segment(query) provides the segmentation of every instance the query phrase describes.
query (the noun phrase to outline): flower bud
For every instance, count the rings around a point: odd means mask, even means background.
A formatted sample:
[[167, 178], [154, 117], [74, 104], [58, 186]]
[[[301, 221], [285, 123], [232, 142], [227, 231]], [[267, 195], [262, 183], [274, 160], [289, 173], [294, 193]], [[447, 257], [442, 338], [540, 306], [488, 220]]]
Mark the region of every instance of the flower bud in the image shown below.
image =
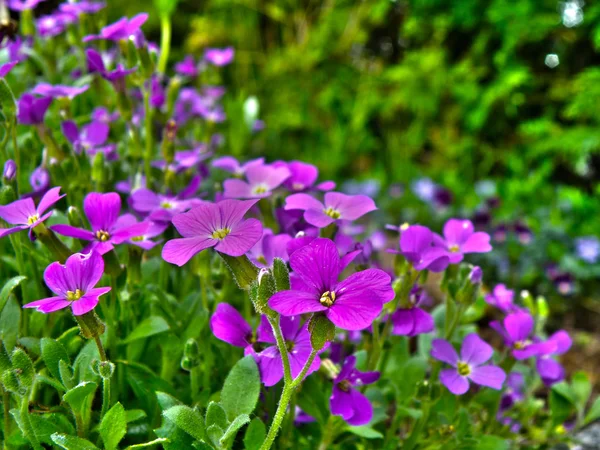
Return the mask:
[[169, 164], [173, 162], [175, 153], [175, 140], [177, 132], [177, 126], [175, 121], [171, 119], [166, 124], [163, 131], [163, 136], [161, 148], [164, 159]]
[[76, 227], [83, 228], [83, 218], [80, 211], [77, 207], [71, 206], [67, 209], [67, 214], [68, 220], [70, 225]]
[[184, 351], [184, 355], [188, 358], [192, 360], [196, 360], [198, 359], [200, 354], [199, 349], [198, 343], [195, 339], [191, 338], [190, 337], [185, 344]]
[[173, 76], [168, 84], [166, 98], [167, 110], [166, 117], [173, 117], [174, 108], [181, 86], [181, 79], [177, 76]]
[[104, 379], [109, 379], [111, 378], [113, 374], [115, 369], [115, 365], [112, 362], [108, 361], [101, 361], [98, 365], [98, 374]]
[[239, 288], [245, 290], [249, 289], [254, 281], [256, 281], [259, 269], [251, 263], [247, 256], [233, 257], [219, 252], [219, 254], [232, 274]]
[[0, 188], [0, 205], [6, 205], [15, 201], [16, 199], [16, 195], [14, 190], [11, 186], [7, 185]]
[[268, 301], [276, 292], [275, 280], [270, 270], [266, 269], [261, 269], [259, 275], [258, 290], [254, 304], [256, 311], [260, 314], [265, 314], [273, 317], [274, 315], [273, 311], [268, 306]]
[[16, 164], [14, 160], [7, 160], [4, 166], [3, 175], [3, 181], [6, 185], [7, 184], [11, 182], [15, 179], [17, 170], [17, 168]]
[[80, 328], [82, 336], [87, 339], [92, 339], [103, 334], [105, 330], [105, 326], [103, 322], [102, 323], [96, 314], [93, 310], [83, 315], [74, 316]]
[[197, 363], [196, 363], [190, 359], [184, 356], [181, 361], [181, 368], [184, 370], [189, 372], [190, 371], [195, 367], [197, 366]]
[[472, 266], [470, 270], [456, 296], [458, 302], [468, 305], [472, 305], [476, 301], [478, 296], [479, 296], [482, 278], [483, 274], [481, 268], [477, 266]]

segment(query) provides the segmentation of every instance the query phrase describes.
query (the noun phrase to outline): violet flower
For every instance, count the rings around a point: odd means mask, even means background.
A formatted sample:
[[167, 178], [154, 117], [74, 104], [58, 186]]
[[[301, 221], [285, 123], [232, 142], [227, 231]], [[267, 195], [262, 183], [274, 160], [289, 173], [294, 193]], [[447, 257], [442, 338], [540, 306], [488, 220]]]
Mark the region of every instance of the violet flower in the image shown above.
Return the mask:
[[465, 337], [459, 356], [451, 343], [443, 339], [435, 339], [432, 343], [431, 357], [451, 365], [454, 369], [443, 369], [440, 374], [440, 380], [454, 395], [461, 395], [469, 391], [469, 381], [498, 390], [502, 388], [506, 375], [501, 368], [491, 365], [482, 365], [492, 358], [493, 351], [492, 347], [481, 339], [477, 334], [471, 333]]
[[357, 389], [353, 388], [374, 383], [380, 378], [380, 372], [361, 372], [355, 368], [356, 362], [356, 357], [352, 355], [347, 357], [339, 374], [335, 379], [331, 397], [330, 398], [330, 408], [333, 415], [341, 416], [349, 425], [358, 426], [367, 424], [373, 418], [373, 408], [368, 398]]
[[95, 308], [99, 301], [100, 296], [110, 291], [111, 287], [95, 287], [100, 280], [104, 272], [104, 260], [96, 251], [88, 254], [77, 253], [70, 256], [63, 265], [58, 262], [54, 262], [47, 267], [44, 273], [44, 279], [47, 286], [56, 296], [32, 302], [22, 306], [26, 308], [37, 308], [38, 312], [47, 313], [70, 307], [75, 316], [83, 315]]
[[174, 173], [180, 173], [190, 169], [199, 168], [202, 162], [210, 157], [211, 153], [206, 151], [206, 147], [204, 145], [200, 145], [195, 148], [188, 150], [182, 150], [175, 152], [173, 162], [169, 164], [164, 160], [160, 160], [152, 162], [152, 166], [165, 171], [170, 171]]
[[63, 85], [52, 85], [48, 83], [38, 83], [30, 93], [45, 97], [60, 98], [67, 98], [71, 100], [75, 97], [79, 95], [88, 90], [89, 85], [84, 85], [80, 87], [69, 86]]
[[141, 13], [129, 19], [125, 17], [123, 17], [116, 22], [108, 25], [103, 28], [98, 35], [89, 35], [83, 38], [83, 42], [88, 42], [94, 40], [105, 40], [118, 41], [128, 39], [138, 31], [148, 18], [148, 13]]
[[86, 53], [88, 69], [90, 73], [98, 73], [105, 79], [111, 83], [117, 92], [124, 92], [126, 87], [125, 80], [126, 76], [136, 71], [137, 67], [126, 70], [122, 64], [117, 65], [115, 69], [111, 71], [107, 70], [104, 63], [101, 54], [92, 49], [87, 49]]
[[14, 67], [19, 62], [17, 61], [11, 61], [0, 66], [0, 78], [4, 78]]
[[315, 185], [318, 177], [318, 170], [316, 166], [299, 161], [292, 161], [288, 163], [282, 163], [290, 170], [290, 175], [284, 183], [284, 186], [292, 192], [301, 192], [313, 189], [323, 191], [329, 191], [335, 189], [336, 185], [334, 181], [326, 181]]
[[47, 169], [42, 166], [40, 166], [33, 170], [30, 176], [29, 181], [33, 191], [27, 194], [23, 195], [24, 198], [30, 198], [28, 197], [36, 198], [46, 193], [50, 187], [50, 175]]
[[186, 198], [186, 192], [195, 192], [199, 183], [199, 177], [194, 177], [191, 182], [187, 189], [178, 195], [169, 195], [156, 193], [146, 188], [136, 189], [129, 198], [129, 204], [134, 211], [142, 215], [147, 216], [150, 220], [164, 222], [170, 222], [174, 215], [184, 212], [205, 202], [195, 198]]
[[514, 304], [514, 291], [507, 289], [504, 284], [499, 284], [494, 287], [493, 293], [485, 295], [485, 302], [499, 309], [505, 313], [515, 312], [519, 310], [519, 307]]
[[[151, 240], [154, 238], [161, 235], [169, 225], [168, 223], [160, 222], [156, 222], [148, 220], [147, 230], [143, 234], [134, 236], [127, 240], [126, 243], [132, 245], [142, 248], [144, 250], [148, 251], [155, 247], [160, 242]], [[119, 229], [136, 225], [138, 221], [133, 214], [124, 214], [118, 218], [115, 227]]]
[[572, 344], [572, 340], [567, 332], [563, 330], [558, 331], [548, 338], [548, 341], [554, 343], [554, 349], [550, 351], [550, 349], [546, 348], [539, 352], [539, 354], [536, 360], [536, 369], [542, 380], [546, 386], [551, 386], [551, 385], [561, 381], [565, 378], [565, 371], [561, 364], [552, 358], [553, 355], [561, 355], [567, 352], [570, 348]]
[[52, 101], [52, 97], [48, 97], [36, 98], [33, 94], [27, 93], [22, 95], [18, 101], [17, 108], [17, 119], [20, 124], [29, 125], [38, 125], [43, 123], [45, 114]]
[[83, 151], [87, 151], [95, 147], [103, 145], [107, 140], [110, 130], [109, 126], [106, 123], [95, 121], [79, 129], [74, 121], [66, 121], [62, 123], [62, 130], [64, 135], [73, 146], [75, 152], [79, 154]]
[[4, 237], [22, 230], [29, 229], [29, 236], [31, 240], [35, 239], [33, 231], [36, 226], [45, 221], [52, 215], [52, 211], [45, 213], [48, 209], [66, 195], [59, 195], [61, 187], [56, 187], [49, 190], [41, 199], [36, 209], [33, 199], [29, 197], [17, 200], [7, 205], [0, 206], [0, 218], [10, 224], [15, 226], [11, 228], [0, 229], [0, 238]]
[[17, 172], [17, 167], [15, 161], [11, 159], [10, 159], [5, 162], [2, 177], [5, 182], [10, 182], [14, 180], [16, 176]]
[[187, 76], [193, 78], [194, 78], [199, 74], [198, 66], [194, 60], [194, 57], [188, 54], [182, 61], [175, 64], [175, 72], [183, 76]]
[[106, 4], [105, 2], [98, 1], [98, 2], [83, 0], [81, 0], [74, 3], [61, 3], [59, 6], [60, 11], [73, 14], [79, 15], [84, 14], [93, 14], [105, 8]]
[[433, 272], [441, 272], [445, 270], [450, 262], [450, 257], [447, 251], [439, 247], [433, 246], [435, 237], [433, 232], [426, 227], [419, 225], [414, 225], [408, 226], [404, 225], [399, 228], [401, 234], [399, 241], [400, 251], [388, 249], [388, 253], [400, 253], [411, 263], [416, 270], [429, 270]]
[[251, 160], [241, 165], [234, 157], [227, 156], [225, 157], [217, 158], [213, 160], [211, 164], [212, 166], [228, 172], [234, 174], [235, 176], [242, 177], [250, 167], [255, 166], [260, 166], [264, 165], [264, 158], [259, 158]]
[[296, 405], [295, 410], [294, 423], [298, 425], [300, 424], [311, 423], [316, 422], [316, 419], [305, 412], [299, 407], [297, 406]]
[[288, 260], [287, 245], [290, 240], [292, 240], [292, 237], [286, 234], [282, 234], [274, 235], [272, 231], [268, 229], [264, 229], [262, 238], [249, 250], [248, 255], [251, 261], [260, 268], [270, 267], [272, 265], [275, 258], [279, 258], [287, 262]]
[[237, 198], [241, 199], [260, 198], [265, 198], [271, 195], [272, 191], [278, 187], [290, 176], [290, 170], [286, 167], [276, 167], [273, 165], [254, 165], [246, 169], [245, 174], [247, 181], [236, 179], [229, 179], [224, 181], [223, 185], [225, 198]]
[[291, 289], [278, 292], [271, 297], [268, 303], [271, 308], [285, 316], [295, 316], [300, 314], [321, 312], [338, 327], [347, 330], [359, 330], [368, 327], [380, 313], [384, 304], [394, 298], [390, 276], [380, 269], [369, 269], [355, 273], [339, 283], [338, 279], [344, 267], [343, 262], [333, 241], [323, 238], [317, 238], [305, 246], [293, 252], [290, 257], [290, 264], [294, 272]]
[[450, 219], [445, 224], [443, 230], [444, 238], [438, 235], [434, 235], [436, 245], [445, 249], [449, 252], [450, 263], [455, 264], [463, 260], [465, 253], [485, 253], [491, 251], [490, 236], [484, 232], [475, 232], [472, 222], [468, 220]]
[[344, 220], [355, 220], [372, 211], [377, 209], [374, 202], [370, 197], [363, 195], [348, 195], [336, 192], [326, 192], [323, 203], [308, 194], [300, 193], [291, 195], [286, 198], [285, 209], [290, 211], [295, 209], [304, 211], [304, 219], [310, 224], [319, 228], [323, 228], [337, 221]]
[[67, 26], [76, 22], [78, 17], [75, 14], [62, 12], [58, 11], [50, 15], [45, 15], [38, 18], [35, 23], [38, 34], [42, 37], [52, 37], [60, 35], [65, 31]]
[[[295, 317], [280, 317], [280, 323], [282, 334], [288, 349], [288, 354], [292, 378], [297, 377], [308, 360], [312, 351], [312, 347], [308, 330], [308, 322], [301, 326], [300, 323], [300, 316]], [[281, 355], [277, 346], [275, 337], [266, 316], [262, 316], [261, 321], [257, 330], [257, 342], [271, 345], [257, 354], [257, 361], [259, 368], [262, 383], [268, 387], [275, 385], [283, 378], [283, 364]], [[318, 370], [321, 363], [320, 359], [317, 355], [307, 371], [306, 376]]]
[[8, 8], [14, 11], [21, 11], [30, 10], [34, 9], [37, 5], [46, 0], [9, 0], [7, 3]]
[[243, 220], [243, 217], [256, 202], [256, 200], [245, 201], [231, 200], [224, 200], [215, 204], [208, 203], [200, 205], [187, 212], [179, 214], [173, 217], [173, 225], [184, 238], [169, 240], [162, 249], [162, 256], [165, 261], [181, 266], [188, 262], [194, 255], [210, 247], [214, 247], [216, 251], [235, 257], [245, 254], [262, 237], [262, 224], [256, 219]]
[[519, 311], [507, 315], [504, 319], [502, 325], [497, 321], [490, 322], [490, 327], [497, 331], [504, 339], [506, 345], [510, 347], [513, 357], [518, 360], [522, 360], [534, 356], [551, 353], [556, 350], [556, 342], [550, 340], [543, 342], [535, 341], [532, 335], [534, 328], [534, 318], [528, 313], [523, 311]]
[[108, 124], [117, 120], [120, 115], [118, 111], [111, 113], [104, 107], [96, 107], [92, 112], [91, 118], [93, 122], [94, 121], [103, 122]]
[[506, 385], [506, 389], [502, 397], [500, 404], [500, 414], [509, 409], [516, 403], [522, 401], [525, 397], [524, 392], [525, 380], [523, 374], [519, 372], [513, 372], [508, 375]]
[[245, 354], [253, 353], [250, 350], [252, 345], [255, 341], [252, 328], [235, 308], [226, 303], [219, 303], [216, 308], [209, 322], [211, 330], [215, 337], [234, 346], [246, 349]]
[[231, 63], [234, 57], [234, 51], [233, 47], [227, 47], [222, 49], [216, 48], [211, 48], [206, 50], [204, 55], [204, 59], [208, 62], [214, 65], [219, 67], [227, 65]]
[[62, 235], [92, 242], [84, 250], [93, 250], [102, 255], [112, 250], [115, 245], [119, 245], [132, 238], [143, 235], [147, 231], [149, 224], [145, 222], [124, 226], [118, 223], [119, 216], [121, 209], [121, 199], [117, 193], [100, 193], [92, 192], [85, 197], [83, 206], [85, 214], [91, 226], [91, 231], [67, 225], [60, 224], [52, 226], [52, 230]]
[[577, 256], [584, 261], [590, 264], [595, 264], [600, 258], [600, 240], [594, 236], [585, 236], [575, 240], [575, 247]]
[[410, 303], [408, 307], [402, 307], [392, 314], [389, 319], [392, 323], [392, 334], [397, 335], [403, 335], [411, 337], [421, 334], [429, 333], [433, 330], [435, 326], [433, 318], [430, 314], [419, 307], [422, 301], [425, 301], [426, 294], [422, 288], [415, 285], [411, 290], [409, 298]]

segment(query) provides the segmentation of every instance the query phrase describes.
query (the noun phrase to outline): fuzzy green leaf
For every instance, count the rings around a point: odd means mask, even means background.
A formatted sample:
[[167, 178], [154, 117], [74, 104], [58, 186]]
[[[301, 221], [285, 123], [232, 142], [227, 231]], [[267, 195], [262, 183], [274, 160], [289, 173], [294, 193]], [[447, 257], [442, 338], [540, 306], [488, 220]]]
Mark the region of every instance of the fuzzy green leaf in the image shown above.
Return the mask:
[[87, 440], [74, 436], [63, 434], [56, 433], [51, 436], [54, 443], [58, 445], [62, 448], [68, 450], [99, 450], [96, 446]]
[[20, 283], [27, 278], [24, 276], [16, 276], [7, 281], [4, 285], [0, 291], [0, 314], [8, 301], [9, 297], [11, 293]]
[[199, 412], [185, 405], [176, 405], [163, 412], [163, 415], [187, 433], [196, 439], [201, 440], [204, 436], [204, 421]]
[[60, 381], [61, 377], [59, 366], [60, 361], [64, 361], [70, 365], [70, 360], [66, 350], [62, 344], [55, 340], [48, 338], [41, 338], [41, 353], [45, 364], [52, 376]]
[[149, 337], [169, 330], [170, 328], [166, 320], [160, 316], [150, 316], [137, 325], [129, 335], [122, 343], [127, 344], [140, 339], [144, 339]]
[[116, 449], [119, 443], [123, 438], [127, 431], [127, 424], [125, 411], [121, 403], [117, 402], [104, 416], [100, 425], [99, 430], [100, 435], [104, 443], [106, 450], [112, 450]]
[[226, 378], [221, 394], [221, 405], [225, 410], [229, 420], [233, 420], [241, 414], [251, 414], [256, 406], [258, 400], [260, 389], [260, 378], [258, 368], [254, 360], [251, 356], [247, 356], [236, 363]]
[[258, 418], [254, 418], [250, 423], [245, 433], [243, 441], [246, 450], [258, 450], [261, 446], [266, 437], [266, 427], [264, 423]]

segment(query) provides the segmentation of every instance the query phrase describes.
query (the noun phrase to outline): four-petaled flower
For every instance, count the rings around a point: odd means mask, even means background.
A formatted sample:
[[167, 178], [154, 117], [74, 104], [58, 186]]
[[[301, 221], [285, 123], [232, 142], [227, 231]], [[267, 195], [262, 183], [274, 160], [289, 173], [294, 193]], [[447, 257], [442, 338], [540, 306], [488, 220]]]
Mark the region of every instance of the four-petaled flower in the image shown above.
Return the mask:
[[504, 339], [507, 346], [510, 347], [513, 357], [518, 360], [522, 360], [534, 356], [552, 353], [556, 350], [556, 342], [550, 340], [542, 341], [533, 337], [532, 334], [534, 330], [534, 319], [529, 313], [522, 311], [517, 311], [506, 316], [501, 324], [497, 321], [490, 322], [490, 327], [497, 331]]
[[340, 329], [357, 330], [367, 328], [380, 313], [384, 303], [393, 299], [394, 295], [390, 276], [382, 270], [372, 269], [357, 272], [340, 282], [338, 280], [344, 266], [334, 242], [324, 238], [318, 238], [290, 255], [290, 264], [295, 274], [292, 278], [291, 290], [280, 291], [273, 295], [268, 302], [270, 307], [284, 316], [294, 316], [311, 312], [321, 312]]
[[330, 402], [331, 414], [340, 416], [349, 424], [354, 426], [365, 425], [373, 418], [373, 408], [368, 398], [357, 389], [353, 388], [374, 383], [380, 378], [380, 372], [363, 372], [359, 371], [355, 368], [356, 362], [355, 356], [349, 356], [346, 359], [340, 372], [335, 379]]
[[286, 167], [278, 167], [271, 165], [252, 165], [246, 169], [245, 174], [247, 181], [236, 179], [227, 179], [223, 184], [225, 198], [237, 198], [241, 199], [258, 198], [262, 198], [270, 196], [273, 190], [280, 186], [290, 175], [290, 170]]
[[490, 236], [484, 232], [475, 232], [474, 227], [472, 222], [468, 220], [450, 219], [445, 224], [443, 230], [444, 237], [437, 235], [434, 236], [436, 245], [445, 249], [449, 252], [450, 263], [455, 264], [463, 260], [465, 253], [485, 253], [492, 250], [490, 243]]
[[47, 267], [44, 273], [44, 279], [48, 287], [56, 296], [32, 302], [23, 306], [27, 308], [37, 308], [39, 312], [48, 313], [70, 307], [74, 315], [82, 315], [90, 311], [98, 304], [100, 296], [110, 291], [110, 287], [94, 288], [104, 274], [104, 263], [102, 258], [96, 251], [88, 254], [74, 254], [69, 257], [64, 265], [54, 262]]
[[172, 221], [176, 229], [184, 237], [168, 241], [163, 248], [162, 256], [165, 261], [181, 266], [188, 262], [194, 255], [208, 248], [213, 247], [219, 252], [232, 256], [241, 256], [253, 247], [262, 235], [262, 224], [256, 219], [243, 220], [243, 217], [256, 202], [256, 200], [239, 201], [229, 199], [215, 204], [208, 203], [200, 205], [187, 212], [175, 215]]
[[378, 208], [370, 197], [363, 195], [348, 195], [336, 192], [327, 192], [324, 196], [324, 203], [307, 194], [301, 193], [291, 195], [286, 198], [285, 210], [303, 210], [306, 222], [318, 228], [323, 228], [337, 221], [344, 220], [354, 220]]
[[454, 395], [461, 395], [469, 391], [469, 381], [498, 390], [502, 388], [506, 375], [501, 368], [491, 365], [483, 365], [493, 356], [493, 349], [476, 334], [472, 333], [466, 336], [461, 347], [460, 358], [451, 343], [443, 339], [435, 339], [432, 344], [431, 357], [451, 365], [454, 369], [443, 369], [440, 374], [440, 380]]
[[398, 253], [403, 255], [413, 266], [417, 270], [429, 270], [433, 272], [440, 272], [445, 270], [451, 261], [447, 251], [439, 247], [433, 246], [434, 238], [434, 233], [426, 227], [419, 225], [410, 225], [406, 224], [399, 227], [400, 235], [399, 245], [400, 251], [389, 249], [388, 253]]
[[30, 197], [21, 199], [4, 206], [0, 206], [0, 218], [12, 225], [17, 225], [11, 228], [0, 229], [0, 238], [28, 228], [30, 239], [34, 239], [33, 229], [52, 215], [52, 211], [44, 214], [47, 210], [66, 194], [59, 195], [61, 187], [56, 187], [49, 190], [41, 199], [36, 209], [33, 199]]
[[129, 19], [125, 17], [123, 17], [116, 22], [108, 25], [102, 28], [99, 35], [89, 35], [83, 38], [83, 42], [88, 42], [94, 40], [107, 40], [116, 41], [128, 39], [133, 35], [140, 30], [141, 26], [145, 23], [148, 18], [148, 13], [141, 13]]

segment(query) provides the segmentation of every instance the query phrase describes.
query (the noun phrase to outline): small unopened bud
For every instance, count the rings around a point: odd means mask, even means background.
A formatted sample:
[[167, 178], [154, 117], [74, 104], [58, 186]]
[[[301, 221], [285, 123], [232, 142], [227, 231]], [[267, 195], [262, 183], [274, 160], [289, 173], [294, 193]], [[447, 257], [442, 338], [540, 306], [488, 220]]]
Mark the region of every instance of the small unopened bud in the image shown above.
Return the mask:
[[321, 370], [325, 373], [328, 378], [332, 379], [332, 380], [336, 378], [339, 372], [339, 370], [335, 363], [329, 359], [327, 358], [323, 358], [321, 364]]
[[67, 214], [70, 225], [76, 227], [83, 228], [83, 219], [79, 209], [77, 207], [71, 206], [67, 209]]
[[481, 268], [478, 266], [474, 266], [469, 274], [469, 278], [470, 282], [474, 284], [478, 284], [482, 282], [483, 273]]
[[115, 365], [109, 361], [101, 361], [98, 365], [98, 374], [104, 379], [109, 379], [111, 378], [113, 374], [115, 369]]
[[3, 181], [5, 184], [11, 182], [15, 179], [17, 170], [17, 168], [16, 164], [14, 160], [7, 160], [4, 166], [3, 175]]
[[472, 266], [469, 271], [467, 276], [458, 292], [456, 297], [459, 303], [470, 305], [474, 303], [479, 295], [483, 274], [481, 268], [477, 266]]
[[163, 137], [161, 147], [162, 153], [165, 160], [168, 164], [172, 163], [174, 159], [175, 151], [175, 140], [177, 132], [177, 126], [175, 121], [171, 119], [166, 124], [163, 133]]
[[0, 188], [0, 205], [6, 205], [15, 201], [16, 199], [16, 195], [14, 190], [11, 186], [7, 185]]
[[87, 339], [92, 339], [103, 334], [105, 330], [105, 326], [103, 322], [102, 323], [96, 314], [93, 310], [83, 315], [74, 316], [80, 328], [82, 336]]
[[240, 289], [249, 290], [253, 282], [256, 281], [259, 269], [255, 266], [252, 263], [245, 255], [237, 257], [230, 256], [219, 252], [219, 254], [232, 274]]
[[265, 314], [272, 316], [272, 312], [268, 306], [268, 300], [275, 294], [276, 290], [275, 280], [270, 270], [266, 269], [261, 269], [259, 275], [258, 290], [254, 304], [256, 311], [260, 314]]
[[189, 358], [193, 360], [198, 359], [200, 354], [198, 342], [194, 339], [190, 337], [185, 344], [184, 351], [184, 355], [188, 358]]

